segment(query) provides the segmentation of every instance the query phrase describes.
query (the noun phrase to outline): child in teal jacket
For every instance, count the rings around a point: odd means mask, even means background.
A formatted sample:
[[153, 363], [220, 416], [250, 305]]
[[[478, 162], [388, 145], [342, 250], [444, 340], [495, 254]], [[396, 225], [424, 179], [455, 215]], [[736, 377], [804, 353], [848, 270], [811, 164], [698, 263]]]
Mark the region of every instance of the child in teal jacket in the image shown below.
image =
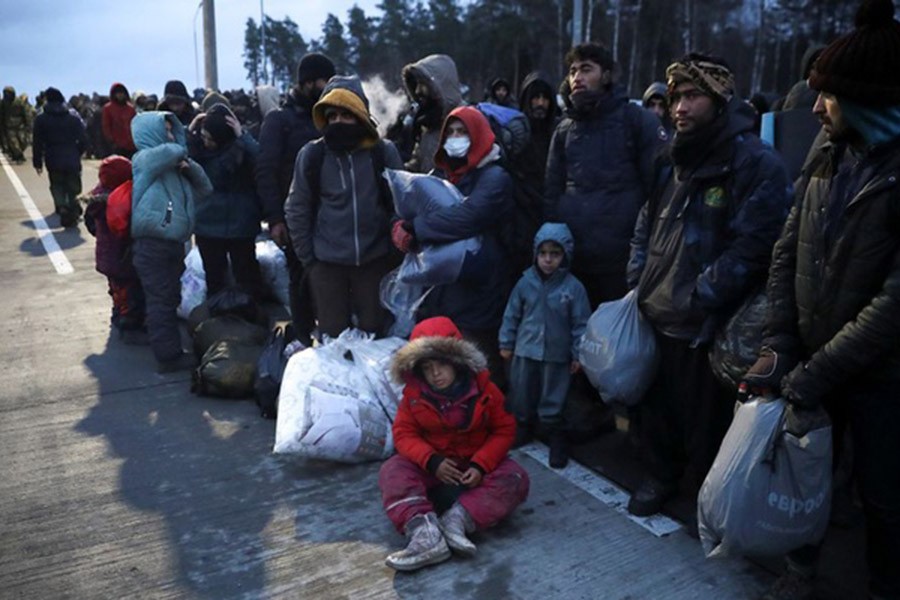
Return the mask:
[[134, 264], [145, 292], [146, 304], [146, 322], [150, 344], [158, 364], [158, 372], [169, 372], [194, 367], [196, 360], [182, 349], [176, 312], [181, 293], [180, 278], [184, 268], [184, 244], [192, 235], [195, 222], [195, 202], [211, 193], [212, 185], [201, 167], [188, 157], [183, 125], [171, 113], [154, 111], [139, 114], [131, 121], [132, 135], [138, 151], [132, 158], [133, 176], [131, 232], [133, 238]]

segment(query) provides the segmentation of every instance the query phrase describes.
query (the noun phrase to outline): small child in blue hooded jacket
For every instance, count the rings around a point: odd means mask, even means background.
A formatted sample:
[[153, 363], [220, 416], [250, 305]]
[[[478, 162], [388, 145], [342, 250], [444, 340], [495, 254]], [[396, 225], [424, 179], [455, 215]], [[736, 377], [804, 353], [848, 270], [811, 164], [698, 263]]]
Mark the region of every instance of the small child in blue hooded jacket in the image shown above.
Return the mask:
[[584, 285], [568, 271], [574, 252], [574, 239], [568, 227], [560, 223], [545, 223], [536, 234], [534, 242], [534, 264], [525, 271], [513, 290], [506, 307], [499, 335], [499, 345], [504, 359], [511, 360], [508, 397], [510, 408], [517, 420], [516, 445], [521, 445], [530, 440], [536, 417], [542, 429], [548, 433], [550, 444], [550, 467], [563, 468], [568, 461], [563, 425], [563, 411], [572, 375], [581, 368], [577, 360], [578, 345], [591, 313], [589, 300]]
[[171, 112], [146, 112], [138, 115], [131, 121], [132, 134], [137, 150], [132, 159], [133, 180], [131, 232], [133, 239], [133, 262], [143, 286], [146, 302], [146, 321], [151, 348], [158, 363], [158, 372], [169, 372], [191, 368], [196, 362], [192, 356], [183, 352], [176, 313], [181, 293], [180, 277], [184, 269], [184, 245], [193, 233], [195, 222], [195, 202], [212, 193], [212, 185], [200, 165], [189, 158], [183, 126]]

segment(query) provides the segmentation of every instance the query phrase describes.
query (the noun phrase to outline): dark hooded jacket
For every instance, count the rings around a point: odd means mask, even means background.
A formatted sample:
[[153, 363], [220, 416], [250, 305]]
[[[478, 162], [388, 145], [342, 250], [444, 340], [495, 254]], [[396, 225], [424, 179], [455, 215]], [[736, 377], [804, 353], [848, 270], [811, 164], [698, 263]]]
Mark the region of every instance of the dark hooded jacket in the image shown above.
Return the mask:
[[[487, 119], [474, 107], [458, 107], [449, 114], [463, 121], [468, 129], [471, 145], [465, 165], [453, 168], [443, 148], [436, 154], [436, 165], [466, 198], [461, 204], [438, 209], [418, 217], [412, 222], [416, 239], [423, 243], [443, 243], [482, 235], [482, 248], [476, 256], [467, 259], [463, 274], [457, 283], [437, 287], [429, 294], [421, 310], [421, 316], [449, 315], [463, 330], [495, 330], [499, 327], [511, 281], [508, 253], [503, 243], [513, 207], [513, 189], [511, 177], [499, 163], [500, 151]], [[444, 141], [446, 134], [446, 122], [438, 141]]]
[[312, 120], [313, 101], [299, 95], [295, 90], [288, 94], [284, 105], [266, 114], [263, 120], [259, 135], [260, 154], [257, 160], [256, 175], [257, 191], [262, 202], [264, 219], [271, 225], [285, 222], [284, 204], [291, 186], [297, 154], [304, 145], [320, 136]]
[[[260, 232], [261, 207], [254, 180], [254, 169], [260, 146], [244, 128], [239, 139], [225, 137], [215, 149], [206, 149], [199, 135], [188, 138], [189, 155], [201, 166], [212, 184], [213, 191], [196, 209], [195, 235], [218, 238], [253, 238]], [[224, 104], [216, 104], [211, 107], [207, 117], [208, 122], [217, 113], [235, 116]]]
[[[373, 125], [360, 146], [350, 151], [336, 151], [319, 141], [308, 144], [297, 155], [293, 180], [285, 206], [286, 221], [296, 255], [305, 266], [317, 261], [343, 265], [361, 266], [386, 255], [391, 251], [390, 236], [390, 222], [393, 212], [391, 207], [385, 205], [373, 164], [373, 147], [380, 141]], [[321, 99], [325, 99], [332, 90], [348, 90], [360, 98], [367, 108], [368, 103], [358, 77], [333, 77], [323, 91]], [[310, 160], [317, 151], [315, 144], [324, 144], [324, 150], [318, 184], [311, 185], [308, 178]], [[403, 167], [394, 145], [384, 141], [384, 163], [387, 168], [398, 169]], [[320, 197], [314, 197], [313, 192], [317, 187]]]
[[84, 124], [81, 119], [70, 113], [65, 104], [59, 101], [46, 101], [42, 112], [35, 118], [33, 137], [33, 166], [39, 170], [45, 163], [48, 171], [81, 172], [81, 157], [87, 145], [87, 136]]
[[[491, 82], [489, 88], [488, 102], [511, 108], [518, 108], [515, 98], [513, 94], [513, 89], [509, 82], [503, 78], [498, 77]], [[501, 101], [496, 97], [495, 93], [496, 89], [501, 86], [505, 86], [508, 91], [506, 98]]]
[[448, 114], [463, 103], [456, 66], [451, 57], [441, 54], [434, 54], [405, 66], [402, 71], [404, 85], [410, 98], [414, 98], [417, 82], [422, 81], [427, 84], [432, 102], [429, 106], [422, 106], [415, 116], [416, 142], [412, 159], [406, 163], [407, 170], [426, 173], [434, 169], [434, 157], [439, 148], [441, 137], [441, 128]]
[[563, 95], [568, 105], [567, 115], [558, 126], [552, 138], [547, 162], [544, 199], [544, 220], [565, 222], [574, 234], [576, 251], [573, 270], [581, 273], [624, 274], [629, 252], [629, 244], [637, 216], [652, 186], [654, 159], [667, 138], [656, 115], [630, 103], [622, 86], [615, 86], [590, 111], [576, 112], [568, 99], [568, 88], [564, 86]]
[[[542, 221], [542, 206], [544, 194], [544, 181], [550, 144], [555, 129], [559, 122], [558, 110], [555, 100], [555, 91], [547, 79], [536, 71], [528, 75], [523, 82], [519, 99], [521, 111], [528, 117], [531, 131], [530, 142], [525, 148], [512, 162], [510, 168], [516, 176], [515, 200], [516, 204], [514, 249], [516, 266], [524, 269], [527, 263], [530, 262], [532, 241]], [[550, 100], [550, 105], [546, 116], [542, 119], [531, 118], [530, 101], [539, 91], [545, 93]]]
[[565, 257], [560, 267], [548, 277], [544, 277], [535, 263], [526, 269], [510, 296], [504, 315], [499, 335], [500, 349], [514, 349], [515, 355], [537, 361], [563, 363], [568, 363], [577, 357], [581, 337], [591, 314], [591, 308], [587, 293], [582, 283], [568, 271], [568, 266], [574, 253], [574, 241], [567, 226], [559, 223], [545, 223], [536, 234], [533, 245], [535, 262], [541, 244], [550, 241], [557, 243], [565, 251]]
[[773, 105], [773, 110], [791, 110], [795, 109], [808, 110], [812, 110], [818, 96], [818, 92], [808, 87], [807, 80], [815, 60], [825, 47], [819, 46], [810, 46], [803, 55], [801, 62], [801, 76], [800, 80], [796, 82], [780, 104]]
[[[190, 96], [184, 83], [178, 80], [170, 80], [165, 84], [163, 100], [159, 104], [157, 110], [172, 112], [185, 128], [192, 122], [197, 113], [193, 105], [191, 96]], [[172, 101], [176, 99], [183, 100], [185, 104], [184, 110], [179, 113], [175, 113], [171, 107]]]
[[[110, 101], [103, 107], [102, 118], [102, 129], [104, 137], [115, 151], [133, 153], [135, 148], [131, 132], [131, 122], [137, 111], [128, 99], [128, 90], [122, 83], [114, 83], [110, 89]], [[118, 90], [125, 93], [125, 101], [120, 103], [115, 100], [115, 94]]]
[[668, 156], [661, 157], [657, 169], [656, 186], [641, 211], [635, 230], [628, 273], [629, 288], [637, 287], [640, 308], [658, 330], [669, 337], [704, 342], [714, 331], [714, 325], [722, 321], [764, 281], [773, 247], [789, 210], [792, 191], [783, 163], [775, 151], [751, 134], [754, 110], [736, 97], [727, 106], [726, 123], [711, 144], [708, 156], [699, 160], [698, 165], [675, 176], [676, 168]]
[[[767, 290], [770, 304], [764, 344], [783, 354], [799, 358], [806, 364], [787, 377], [792, 395], [814, 402], [837, 390], [877, 386], [895, 393], [900, 379], [900, 214], [900, 144], [896, 141], [866, 154], [858, 165], [859, 180], [852, 190], [847, 189], [846, 206], [839, 215], [829, 216], [832, 180], [841, 157], [840, 149], [829, 143], [823, 145], [805, 170], [796, 198], [773, 255]], [[835, 220], [836, 228], [827, 236], [829, 220]]]

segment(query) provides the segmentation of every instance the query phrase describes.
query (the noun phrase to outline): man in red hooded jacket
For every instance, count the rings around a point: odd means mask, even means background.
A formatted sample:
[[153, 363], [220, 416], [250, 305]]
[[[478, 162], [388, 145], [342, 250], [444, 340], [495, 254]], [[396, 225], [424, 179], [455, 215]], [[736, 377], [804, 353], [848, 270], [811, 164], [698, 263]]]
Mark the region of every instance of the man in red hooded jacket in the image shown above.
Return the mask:
[[[398, 530], [410, 539], [406, 548], [387, 557], [386, 565], [398, 570], [413, 570], [449, 559], [451, 549], [464, 556], [472, 556], [477, 549], [465, 534], [493, 526], [510, 514], [529, 494], [529, 478], [524, 469], [507, 456], [515, 436], [515, 419], [505, 408], [503, 394], [490, 380], [486, 358], [475, 345], [463, 339], [455, 324], [448, 317], [434, 317], [421, 322], [413, 330], [408, 344], [395, 354], [391, 367], [392, 377], [406, 384], [392, 431], [398, 453], [382, 465], [379, 481], [385, 511]], [[438, 520], [430, 493], [439, 489], [457, 500]]]
[[130, 124], [137, 111], [129, 100], [128, 89], [122, 83], [114, 83], [110, 90], [110, 101], [102, 108], [102, 128], [103, 136], [113, 149], [112, 154], [124, 156], [130, 159], [136, 149], [132, 137]]

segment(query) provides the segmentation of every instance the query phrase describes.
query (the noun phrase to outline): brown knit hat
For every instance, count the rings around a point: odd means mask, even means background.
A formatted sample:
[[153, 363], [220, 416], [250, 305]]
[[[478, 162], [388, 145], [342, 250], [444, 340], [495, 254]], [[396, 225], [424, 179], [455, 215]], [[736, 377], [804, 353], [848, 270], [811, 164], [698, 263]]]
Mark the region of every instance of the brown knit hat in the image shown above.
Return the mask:
[[808, 82], [810, 88], [817, 91], [831, 93], [868, 106], [884, 106], [900, 104], [900, 23], [893, 18], [895, 9], [892, 0], [864, 0], [857, 12], [855, 20], [856, 29], [828, 45], [814, 63]]

